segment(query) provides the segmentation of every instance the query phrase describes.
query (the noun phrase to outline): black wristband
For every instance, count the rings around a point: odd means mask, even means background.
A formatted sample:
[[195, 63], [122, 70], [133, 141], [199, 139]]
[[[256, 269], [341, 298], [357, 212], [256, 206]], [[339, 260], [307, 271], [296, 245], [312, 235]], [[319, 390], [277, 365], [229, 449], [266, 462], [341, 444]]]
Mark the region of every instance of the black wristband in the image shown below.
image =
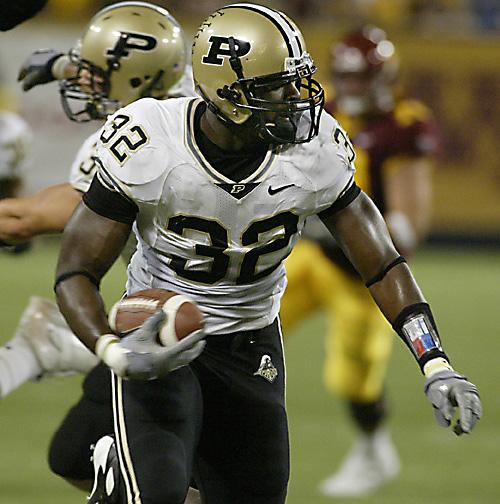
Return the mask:
[[55, 292], [58, 286], [58, 285], [66, 280], [75, 276], [85, 276], [99, 291], [100, 285], [100, 281], [96, 279], [93, 275], [85, 271], [81, 270], [82, 271], [73, 271], [67, 272], [62, 274], [57, 277], [53, 288]]
[[437, 328], [430, 307], [427, 303], [416, 303], [404, 308], [396, 318], [392, 324], [393, 328], [398, 334], [412, 352], [423, 372], [424, 365], [432, 359], [441, 357], [449, 361], [447, 356], [442, 349]]

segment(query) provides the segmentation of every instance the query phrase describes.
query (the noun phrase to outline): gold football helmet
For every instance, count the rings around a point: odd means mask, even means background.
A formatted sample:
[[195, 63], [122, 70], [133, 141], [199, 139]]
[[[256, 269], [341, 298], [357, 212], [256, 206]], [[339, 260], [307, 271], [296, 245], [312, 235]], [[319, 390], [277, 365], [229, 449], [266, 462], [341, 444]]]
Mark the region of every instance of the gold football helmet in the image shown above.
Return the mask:
[[[302, 34], [294, 22], [282, 13], [267, 7], [254, 4], [238, 3], [221, 8], [203, 22], [194, 38], [192, 52], [193, 76], [197, 90], [212, 111], [225, 123], [233, 128], [254, 128], [264, 140], [277, 143], [300, 143], [309, 141], [317, 134], [324, 100], [324, 93], [321, 85], [312, 78], [316, 68], [307, 50]], [[272, 99], [273, 91], [293, 86], [294, 96]]]
[[[144, 2], [126, 1], [108, 6], [97, 13], [91, 20], [84, 34], [70, 54], [70, 58], [77, 68], [76, 76], [61, 82], [61, 93], [64, 110], [70, 119], [81, 122], [93, 119], [103, 119], [120, 108], [142, 97], [164, 98], [182, 76], [185, 68], [186, 53], [184, 36], [180, 25], [168, 11], [158, 6]], [[84, 107], [74, 108], [83, 101]]]

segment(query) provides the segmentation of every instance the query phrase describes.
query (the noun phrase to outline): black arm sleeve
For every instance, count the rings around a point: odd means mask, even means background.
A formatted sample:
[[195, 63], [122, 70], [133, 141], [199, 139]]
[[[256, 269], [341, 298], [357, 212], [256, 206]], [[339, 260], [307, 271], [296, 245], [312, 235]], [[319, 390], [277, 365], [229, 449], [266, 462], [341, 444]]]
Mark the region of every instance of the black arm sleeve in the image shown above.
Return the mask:
[[88, 191], [83, 195], [82, 200], [87, 207], [96, 213], [104, 217], [126, 224], [132, 224], [134, 221], [138, 212], [138, 206], [123, 194], [119, 192], [111, 190], [101, 183], [97, 174], [93, 179]]
[[342, 192], [334, 203], [329, 207], [318, 214], [318, 217], [323, 220], [323, 219], [327, 218], [346, 207], [360, 194], [361, 190], [356, 184], [353, 179], [348, 185]]

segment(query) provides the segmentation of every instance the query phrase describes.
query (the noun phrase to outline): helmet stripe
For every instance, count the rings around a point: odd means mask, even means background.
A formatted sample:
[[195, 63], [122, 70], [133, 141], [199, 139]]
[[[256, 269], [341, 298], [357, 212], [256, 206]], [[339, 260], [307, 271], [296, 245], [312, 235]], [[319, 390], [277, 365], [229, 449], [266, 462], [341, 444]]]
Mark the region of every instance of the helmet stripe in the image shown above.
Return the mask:
[[270, 8], [255, 4], [239, 3], [226, 6], [222, 9], [231, 8], [242, 8], [256, 12], [262, 15], [271, 21], [275, 25], [282, 35], [288, 48], [289, 56], [299, 58], [302, 54], [302, 49], [299, 38], [291, 25], [282, 14], [275, 10]]

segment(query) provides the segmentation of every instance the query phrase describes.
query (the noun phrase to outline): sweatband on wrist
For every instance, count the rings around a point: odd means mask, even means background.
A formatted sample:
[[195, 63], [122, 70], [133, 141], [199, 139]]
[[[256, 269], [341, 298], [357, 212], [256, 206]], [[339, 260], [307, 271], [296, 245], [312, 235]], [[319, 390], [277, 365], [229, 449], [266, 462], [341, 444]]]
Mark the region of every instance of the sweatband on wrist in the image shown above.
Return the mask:
[[426, 363], [423, 367], [423, 371], [424, 375], [428, 378], [438, 372], [445, 371], [454, 371], [452, 367], [449, 362], [445, 359], [441, 357], [437, 357], [426, 362]]
[[98, 338], [95, 347], [95, 353], [115, 374], [122, 377], [125, 376], [128, 363], [126, 356], [127, 351], [116, 344], [121, 340], [114, 334], [105, 334]]
[[63, 80], [65, 77], [65, 69], [67, 65], [71, 62], [69, 55], [61, 55], [54, 61], [52, 65], [51, 72], [53, 76], [56, 80]]
[[405, 307], [397, 317], [393, 323], [393, 328], [405, 343], [409, 347], [417, 361], [423, 373], [424, 367], [429, 361], [440, 357], [449, 363], [449, 359], [442, 349], [437, 328], [429, 305], [426, 303], [418, 303]]

